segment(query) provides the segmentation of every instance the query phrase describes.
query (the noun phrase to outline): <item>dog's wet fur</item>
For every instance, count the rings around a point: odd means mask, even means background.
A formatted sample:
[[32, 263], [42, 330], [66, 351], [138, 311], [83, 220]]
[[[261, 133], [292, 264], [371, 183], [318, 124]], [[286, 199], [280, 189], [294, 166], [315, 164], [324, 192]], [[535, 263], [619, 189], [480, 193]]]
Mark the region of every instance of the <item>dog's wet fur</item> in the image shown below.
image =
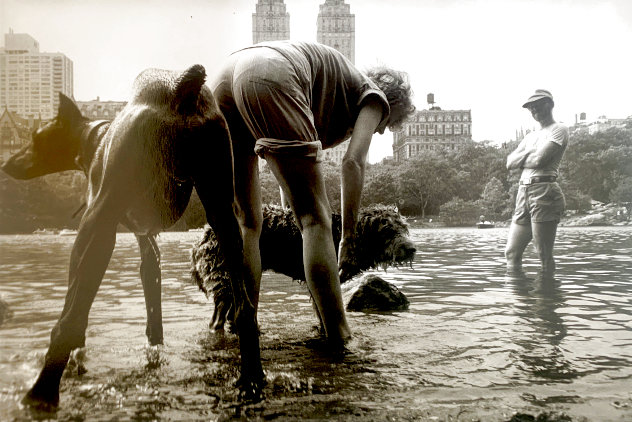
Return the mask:
[[194, 186], [205, 208], [207, 218], [227, 252], [225, 262], [237, 312], [242, 362], [240, 385], [243, 397], [257, 399], [263, 381], [254, 306], [249, 300], [242, 266], [243, 254], [239, 228], [233, 209], [234, 194], [231, 145], [226, 123], [210, 91], [204, 84], [206, 73], [204, 67], [195, 64], [183, 72], [151, 69], [142, 72], [135, 80], [130, 101], [113, 121], [91, 121], [84, 117], [71, 99], [60, 93], [58, 114], [49, 124], [33, 133], [32, 141], [15, 154], [2, 166], [2, 170], [16, 179], [28, 179], [66, 170], [82, 170], [88, 178], [87, 204], [70, 257], [69, 287], [61, 317], [53, 329], [43, 368], [36, 382], [22, 401], [25, 405], [42, 410], [55, 410], [59, 402], [59, 386], [62, 374], [74, 349], [84, 347], [89, 311], [110, 259], [115, 242], [117, 224], [122, 223], [136, 234], [141, 252], [141, 275], [148, 316], [146, 334], [151, 345], [161, 344], [163, 340], [161, 308], [160, 255], [155, 237], [160, 231], [172, 225], [182, 216]]
[[[356, 236], [352, 251], [352, 260], [342, 269], [341, 284], [368, 269], [411, 264], [417, 250], [408, 237], [408, 227], [404, 219], [394, 207], [376, 205], [360, 210], [356, 230]], [[286, 275], [295, 280], [305, 281], [303, 262], [301, 234], [290, 209], [275, 205], [264, 205], [263, 210], [264, 219], [260, 243], [262, 270], [269, 270]], [[213, 330], [223, 330], [226, 322], [232, 320], [232, 294], [230, 288], [230, 277], [224, 264], [224, 255], [212, 229], [207, 226], [201, 240], [193, 246], [191, 254], [191, 280], [208, 296], [213, 295], [214, 310], [210, 325]], [[333, 213], [332, 218], [332, 231], [335, 245], [341, 240], [341, 215]]]

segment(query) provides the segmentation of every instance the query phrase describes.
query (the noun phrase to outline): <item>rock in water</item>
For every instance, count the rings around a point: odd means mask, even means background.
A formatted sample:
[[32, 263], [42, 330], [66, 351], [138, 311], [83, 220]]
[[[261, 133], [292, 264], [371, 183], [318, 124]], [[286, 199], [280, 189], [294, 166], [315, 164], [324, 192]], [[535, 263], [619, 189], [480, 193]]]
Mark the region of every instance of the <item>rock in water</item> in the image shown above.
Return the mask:
[[345, 285], [346, 289], [345, 297], [349, 297], [346, 307], [347, 311], [391, 311], [406, 310], [409, 306], [409, 302], [405, 295], [394, 285], [375, 275], [365, 275], [356, 282], [352, 281]]

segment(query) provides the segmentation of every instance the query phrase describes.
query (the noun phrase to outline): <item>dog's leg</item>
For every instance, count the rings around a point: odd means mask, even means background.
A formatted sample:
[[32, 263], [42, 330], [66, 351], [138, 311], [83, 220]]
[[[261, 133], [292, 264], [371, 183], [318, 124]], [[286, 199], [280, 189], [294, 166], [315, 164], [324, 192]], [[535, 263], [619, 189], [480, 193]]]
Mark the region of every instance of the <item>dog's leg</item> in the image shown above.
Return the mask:
[[[212, 291], [214, 306], [214, 310], [209, 327], [212, 330], [217, 332], [224, 331], [226, 322], [233, 324], [234, 322], [233, 304], [232, 289], [229, 283], [220, 282], [215, 285]], [[234, 332], [235, 327], [234, 326], [232, 331]]]
[[150, 345], [163, 344], [162, 310], [161, 312], [161, 283], [160, 252], [154, 236], [148, 235], [136, 235], [140, 250], [141, 258], [140, 274], [144, 292], [147, 314], [147, 319], [146, 334]]
[[256, 320], [255, 308], [248, 295], [248, 291], [254, 291], [255, 281], [244, 273], [243, 245], [239, 227], [233, 207], [234, 197], [232, 155], [230, 143], [225, 127], [218, 127], [213, 122], [213, 126], [192, 158], [192, 171], [195, 187], [206, 212], [207, 220], [213, 229], [221, 248], [224, 252], [225, 261], [230, 276], [234, 302], [235, 318], [239, 337], [241, 360], [241, 376], [238, 383], [243, 397], [256, 400], [260, 398], [261, 389], [264, 382], [264, 376], [261, 364], [258, 330]]
[[119, 219], [115, 216], [120, 207], [108, 205], [113, 202], [104, 199], [92, 203], [83, 216], [70, 258], [69, 275], [69, 285], [62, 314], [52, 331], [50, 345], [46, 355], [43, 369], [34, 385], [22, 400], [23, 404], [48, 410], [58, 407], [60, 380], [72, 350], [85, 345], [85, 332], [88, 321], [88, 314], [109, 262], [116, 241], [116, 227]]
[[233, 294], [235, 319], [239, 337], [241, 360], [241, 376], [239, 382], [239, 386], [244, 396], [249, 399], [258, 399], [263, 381], [263, 374], [260, 357], [259, 337], [254, 306], [248, 296], [248, 288], [246, 283], [255, 284], [252, 280], [245, 280], [244, 271], [243, 251], [239, 228], [232, 207], [232, 198], [229, 204], [225, 199], [217, 198], [217, 183], [212, 196], [207, 190], [196, 185], [197, 192], [206, 210], [208, 222], [212, 227], [222, 248], [225, 252], [225, 258], [231, 278], [231, 286]]

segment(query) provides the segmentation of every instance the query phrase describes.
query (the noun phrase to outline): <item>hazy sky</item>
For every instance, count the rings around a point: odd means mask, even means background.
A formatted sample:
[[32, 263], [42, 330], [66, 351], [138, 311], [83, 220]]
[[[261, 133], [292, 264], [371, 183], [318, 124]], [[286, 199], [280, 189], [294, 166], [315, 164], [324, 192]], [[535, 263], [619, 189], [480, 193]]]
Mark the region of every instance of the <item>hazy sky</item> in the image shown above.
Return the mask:
[[[534, 127], [534, 122], [520, 104], [537, 88], [550, 89], [556, 100], [555, 117], [571, 125], [577, 113], [586, 112], [589, 120], [605, 115], [612, 118], [624, 118], [632, 113], [632, 0], [346, 0], [356, 17], [356, 64], [361, 68], [380, 63], [409, 72], [418, 109], [427, 108], [426, 93], [433, 92], [438, 105], [444, 109], [472, 109], [473, 137], [476, 141], [489, 140], [499, 143], [514, 138], [516, 129]], [[134, 77], [145, 67], [183, 69], [194, 63], [203, 64], [210, 75], [230, 52], [252, 42], [251, 24], [257, 0], [0, 0], [0, 29], [4, 35], [11, 28], [17, 33], [28, 33], [39, 41], [41, 52], [63, 52], [74, 62], [74, 95], [77, 100], [126, 100]], [[315, 40], [318, 6], [325, 0], [285, 0], [290, 17], [292, 40]], [[370, 153], [372, 163], [392, 153], [392, 136], [388, 133], [374, 140]]]

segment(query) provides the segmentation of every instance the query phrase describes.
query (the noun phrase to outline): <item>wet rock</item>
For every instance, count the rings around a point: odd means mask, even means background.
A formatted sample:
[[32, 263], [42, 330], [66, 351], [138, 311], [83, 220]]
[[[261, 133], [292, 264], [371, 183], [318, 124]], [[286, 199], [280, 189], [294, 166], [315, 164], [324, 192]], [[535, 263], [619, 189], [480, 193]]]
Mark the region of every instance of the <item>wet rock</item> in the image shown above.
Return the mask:
[[608, 222], [605, 214], [601, 213], [596, 213], [598, 214], [594, 214], [586, 216], [577, 220], [576, 225], [581, 226], [607, 225], [610, 222]]
[[356, 281], [356, 279], [344, 285], [345, 289], [344, 294], [347, 311], [391, 311], [406, 310], [409, 306], [409, 302], [405, 295], [399, 291], [397, 287], [390, 283], [375, 275], [366, 275]]
[[511, 419], [508, 420], [508, 422], [572, 422], [572, 419], [564, 413], [549, 412], [545, 412], [536, 416], [526, 413], [517, 413], [513, 415]]

